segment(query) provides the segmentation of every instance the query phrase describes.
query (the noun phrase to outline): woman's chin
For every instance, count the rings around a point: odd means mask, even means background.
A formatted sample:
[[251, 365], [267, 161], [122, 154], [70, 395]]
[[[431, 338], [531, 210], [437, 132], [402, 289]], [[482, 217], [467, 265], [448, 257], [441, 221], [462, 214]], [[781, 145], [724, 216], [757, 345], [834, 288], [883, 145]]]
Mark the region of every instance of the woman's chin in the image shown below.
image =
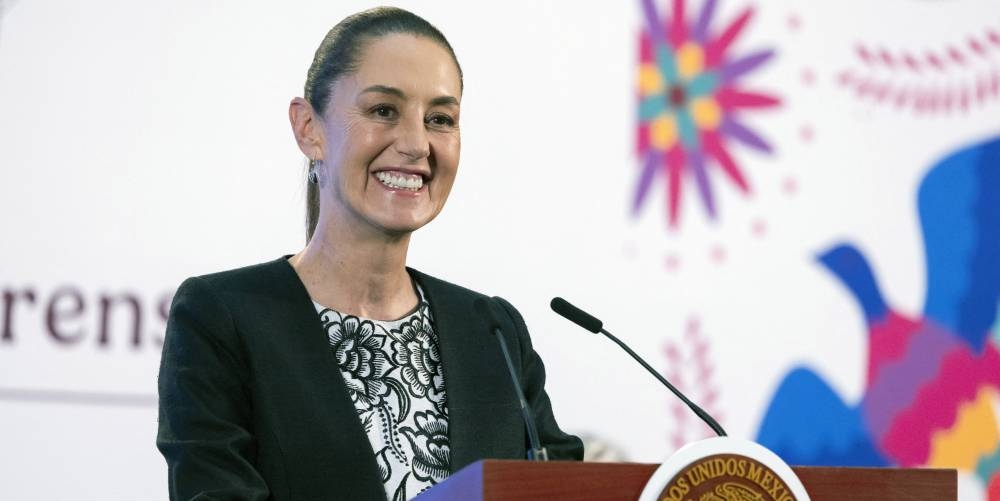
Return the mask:
[[403, 235], [411, 233], [427, 225], [434, 217], [434, 215], [402, 214], [394, 214], [387, 217], [378, 218], [377, 225], [383, 229], [386, 233], [394, 235]]

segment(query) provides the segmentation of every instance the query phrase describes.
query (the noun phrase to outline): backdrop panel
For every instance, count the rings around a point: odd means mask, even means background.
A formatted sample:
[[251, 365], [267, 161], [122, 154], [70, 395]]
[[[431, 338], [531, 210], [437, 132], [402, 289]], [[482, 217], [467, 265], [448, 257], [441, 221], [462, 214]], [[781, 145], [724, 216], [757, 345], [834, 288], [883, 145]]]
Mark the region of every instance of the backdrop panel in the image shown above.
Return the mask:
[[[435, 23], [450, 39], [464, 68], [463, 159], [451, 200], [440, 218], [414, 237], [409, 264], [421, 270], [510, 300], [522, 309], [548, 367], [549, 389], [561, 423], [606, 457], [655, 462], [709, 431], [605, 339], [588, 335], [548, 311], [548, 300], [557, 294], [597, 313], [609, 327], [718, 417], [730, 434], [759, 440], [795, 464], [874, 464], [958, 466], [963, 500], [1000, 496], [1000, 362], [996, 321], [1000, 268], [1000, 4], [992, 0], [795, 2], [791, 0], [636, 0], [628, 2], [398, 3]], [[168, 2], [1, 0], [0, 10], [0, 219], [4, 245], [0, 285], [0, 498], [18, 499], [166, 499], [165, 466], [154, 446], [156, 375], [167, 307], [175, 287], [188, 276], [241, 266], [296, 252], [303, 244], [304, 162], [287, 125], [287, 104], [301, 89], [312, 54], [328, 28], [346, 15], [370, 6], [363, 2]]]

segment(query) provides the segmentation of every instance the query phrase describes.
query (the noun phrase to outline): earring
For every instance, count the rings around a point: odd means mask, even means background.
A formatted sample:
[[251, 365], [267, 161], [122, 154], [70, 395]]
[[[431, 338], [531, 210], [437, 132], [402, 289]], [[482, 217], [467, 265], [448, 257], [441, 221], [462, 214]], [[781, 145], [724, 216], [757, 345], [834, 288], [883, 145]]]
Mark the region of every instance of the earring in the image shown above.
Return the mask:
[[309, 183], [314, 184], [318, 184], [318, 177], [317, 170], [321, 164], [321, 160], [315, 159], [310, 161], [310, 165], [308, 174], [307, 178]]

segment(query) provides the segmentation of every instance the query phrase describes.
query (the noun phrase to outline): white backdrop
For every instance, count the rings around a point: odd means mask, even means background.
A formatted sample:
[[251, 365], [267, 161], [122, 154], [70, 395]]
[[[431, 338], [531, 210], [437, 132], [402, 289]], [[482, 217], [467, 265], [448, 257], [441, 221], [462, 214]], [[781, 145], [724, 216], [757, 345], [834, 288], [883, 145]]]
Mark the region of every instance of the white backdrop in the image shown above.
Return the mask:
[[[598, 314], [608, 327], [659, 368], [690, 380], [694, 369], [669, 366], [664, 346], [674, 344], [689, 358], [691, 338], [704, 343], [701, 360], [713, 369], [688, 387], [697, 394], [719, 392], [711, 408], [732, 435], [753, 438], [773, 389], [792, 364], [811, 364], [847, 399], [858, 399], [864, 382], [866, 335], [863, 317], [848, 293], [814, 261], [814, 254], [846, 238], [865, 249], [890, 304], [917, 315], [924, 299], [923, 253], [915, 209], [916, 187], [929, 165], [954, 147], [998, 132], [999, 100], [984, 99], [964, 112], [922, 114], [866, 102], [836, 82], [840, 71], [858, 66], [857, 42], [929, 50], [1000, 25], [1000, 4], [993, 0], [796, 2], [760, 1], [748, 29], [735, 41], [736, 52], [775, 47], [775, 58], [745, 79], [750, 87], [780, 96], [781, 107], [747, 114], [744, 120], [776, 147], [772, 156], [735, 146], [733, 151], [754, 189], [748, 198], [713, 173], [720, 216], [709, 220], [688, 184], [677, 229], [667, 230], [662, 178], [636, 219], [628, 212], [640, 164], [635, 152], [637, 40], [643, 25], [638, 2], [398, 2], [433, 22], [449, 37], [464, 68], [463, 155], [456, 187], [442, 216], [414, 237], [409, 264], [421, 270], [513, 301], [525, 315], [549, 372], [548, 388], [561, 424], [570, 432], [594, 434], [633, 461], [657, 462], [675, 449], [671, 436], [701, 437], [702, 428], [680, 428], [667, 392], [604, 339], [588, 335], [548, 311], [548, 299], [558, 294]], [[166, 499], [165, 466], [155, 447], [155, 381], [166, 300], [185, 277], [273, 259], [303, 246], [303, 160], [287, 127], [287, 103], [300, 92], [312, 54], [328, 28], [346, 15], [372, 5], [365, 2], [128, 1], [4, 0], [0, 4], [0, 299], [0, 484], [2, 499]], [[966, 70], [912, 77], [911, 84], [941, 85], [996, 68], [996, 56]], [[722, 23], [753, 2], [724, 0], [715, 13]], [[963, 476], [964, 495], [975, 500], [983, 487]]]

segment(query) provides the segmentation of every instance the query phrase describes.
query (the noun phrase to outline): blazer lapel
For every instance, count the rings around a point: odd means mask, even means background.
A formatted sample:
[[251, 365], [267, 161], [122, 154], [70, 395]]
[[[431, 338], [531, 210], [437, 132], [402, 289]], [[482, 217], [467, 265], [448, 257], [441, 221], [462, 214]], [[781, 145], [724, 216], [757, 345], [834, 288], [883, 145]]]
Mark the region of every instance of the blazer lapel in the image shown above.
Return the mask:
[[[473, 302], [478, 294], [410, 269], [411, 273], [423, 288], [431, 307], [435, 329], [439, 339], [449, 414], [449, 434], [451, 453], [451, 471], [455, 472], [474, 461], [485, 458], [497, 458], [524, 459], [524, 433], [519, 411], [519, 405], [509, 378], [501, 352], [494, 336], [473, 311]], [[517, 347], [511, 346], [515, 354], [519, 351]]]
[[[279, 380], [273, 393], [275, 403], [287, 411], [298, 409], [302, 412], [283, 417], [292, 421], [284, 424], [297, 431], [285, 435], [287, 452], [294, 451], [296, 476], [303, 480], [296, 498], [317, 499], [331, 492], [342, 493], [346, 498], [369, 499], [385, 496], [373, 450], [357, 415], [321, 322], [306, 289], [287, 260], [283, 258], [274, 262], [269, 274], [271, 279], [271, 300], [275, 302], [272, 319], [274, 332], [283, 332], [280, 347], [275, 346], [275, 353], [287, 353], [287, 363], [281, 365], [282, 374], [273, 374], [263, 381]], [[304, 434], [300, 430], [312, 430]], [[297, 384], [288, 384], [289, 379]]]

